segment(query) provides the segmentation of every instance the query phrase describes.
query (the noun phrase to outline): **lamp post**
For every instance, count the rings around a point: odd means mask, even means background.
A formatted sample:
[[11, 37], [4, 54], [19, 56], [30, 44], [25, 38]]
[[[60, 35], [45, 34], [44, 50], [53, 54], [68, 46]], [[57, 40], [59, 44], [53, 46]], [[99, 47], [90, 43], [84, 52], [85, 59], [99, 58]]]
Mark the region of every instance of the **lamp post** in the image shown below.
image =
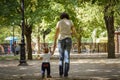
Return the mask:
[[16, 55], [15, 50], [15, 45], [14, 34], [14, 23], [12, 23], [13, 29], [13, 35], [12, 46], [12, 52], [14, 53], [14, 57]]
[[22, 36], [20, 47], [20, 64], [18, 65], [22, 66], [26, 66], [27, 65], [26, 60], [25, 46], [24, 32], [25, 21], [24, 20], [24, 0], [21, 0], [21, 12], [22, 18], [21, 22], [22, 26], [21, 25], [22, 33], [21, 37]]

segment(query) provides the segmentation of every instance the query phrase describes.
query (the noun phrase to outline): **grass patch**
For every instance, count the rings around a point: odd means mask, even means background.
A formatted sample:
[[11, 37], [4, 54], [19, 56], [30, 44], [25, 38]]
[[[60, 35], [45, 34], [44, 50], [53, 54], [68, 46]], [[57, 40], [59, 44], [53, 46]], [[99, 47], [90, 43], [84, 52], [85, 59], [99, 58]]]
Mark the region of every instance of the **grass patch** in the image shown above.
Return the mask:
[[2, 55], [1, 57], [0, 55], [0, 60], [19, 60], [20, 58], [20, 56], [19, 55], [15, 56], [7, 55]]
[[[12, 55], [8, 55], [4, 54], [6, 55], [0, 55], [0, 60], [20, 60], [20, 55], [15, 55], [17, 56]], [[33, 60], [41, 60], [42, 58], [38, 55], [32, 55]], [[28, 59], [28, 55], [26, 55], [26, 61]]]

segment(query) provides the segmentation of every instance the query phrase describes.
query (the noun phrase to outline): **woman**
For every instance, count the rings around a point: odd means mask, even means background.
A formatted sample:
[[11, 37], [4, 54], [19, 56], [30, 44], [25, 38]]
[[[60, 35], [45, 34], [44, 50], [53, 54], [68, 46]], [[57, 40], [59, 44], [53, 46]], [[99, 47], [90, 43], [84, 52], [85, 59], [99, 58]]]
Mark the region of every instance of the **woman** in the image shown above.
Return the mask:
[[59, 74], [61, 78], [64, 74], [64, 77], [68, 77], [69, 68], [70, 60], [70, 52], [72, 45], [72, 38], [71, 40], [72, 34], [76, 33], [75, 32], [75, 29], [73, 24], [71, 20], [69, 19], [69, 15], [68, 14], [64, 12], [64, 13], [61, 14], [60, 17], [61, 20], [57, 22], [56, 29], [55, 37], [53, 49], [53, 53], [54, 53], [56, 46], [57, 39], [58, 39], [58, 43], [59, 55]]

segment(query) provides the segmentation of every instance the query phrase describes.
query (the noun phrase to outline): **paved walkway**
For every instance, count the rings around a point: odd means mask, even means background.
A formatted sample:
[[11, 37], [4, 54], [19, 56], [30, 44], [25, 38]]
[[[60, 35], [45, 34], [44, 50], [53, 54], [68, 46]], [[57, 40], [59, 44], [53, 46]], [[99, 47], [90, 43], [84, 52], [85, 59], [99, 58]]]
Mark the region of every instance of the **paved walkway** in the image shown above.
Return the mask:
[[[120, 80], [120, 60], [119, 58], [113, 59], [108, 59], [104, 57], [100, 57], [102, 58], [99, 57], [104, 54], [99, 55], [101, 54], [95, 54], [94, 57], [95, 57], [95, 55], [100, 58], [82, 58], [83, 57], [85, 57], [85, 55], [83, 56], [81, 53], [82, 57], [81, 58], [80, 59], [76, 53], [77, 57], [75, 55], [73, 56], [77, 58], [75, 59], [76, 58], [71, 59], [71, 64], [69, 73], [69, 77], [67, 79], [65, 78], [59, 78], [58, 71], [58, 59], [52, 59], [51, 62], [51, 75], [53, 76], [52, 80]], [[19, 61], [17, 60], [2, 60], [4, 61], [0, 61], [0, 80], [43, 80], [41, 79], [40, 68], [41, 64], [41, 60], [37, 60], [27, 61], [28, 65], [29, 66], [17, 66], [19, 65]], [[90, 53], [89, 55], [91, 55]]]

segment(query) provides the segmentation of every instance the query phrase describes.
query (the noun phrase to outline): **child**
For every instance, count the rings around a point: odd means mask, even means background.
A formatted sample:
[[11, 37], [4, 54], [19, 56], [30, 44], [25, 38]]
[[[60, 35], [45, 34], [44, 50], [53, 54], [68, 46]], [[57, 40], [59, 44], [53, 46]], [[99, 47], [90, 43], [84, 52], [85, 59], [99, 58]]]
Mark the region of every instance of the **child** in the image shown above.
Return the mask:
[[10, 54], [10, 46], [8, 46], [8, 54]]
[[42, 74], [42, 78], [45, 78], [45, 70], [47, 70], [47, 78], [51, 78], [50, 71], [51, 70], [50, 67], [50, 59], [51, 55], [53, 55], [51, 51], [51, 47], [49, 50], [48, 47], [44, 47], [43, 49], [43, 53], [40, 55], [42, 58], [42, 63], [41, 68]]

